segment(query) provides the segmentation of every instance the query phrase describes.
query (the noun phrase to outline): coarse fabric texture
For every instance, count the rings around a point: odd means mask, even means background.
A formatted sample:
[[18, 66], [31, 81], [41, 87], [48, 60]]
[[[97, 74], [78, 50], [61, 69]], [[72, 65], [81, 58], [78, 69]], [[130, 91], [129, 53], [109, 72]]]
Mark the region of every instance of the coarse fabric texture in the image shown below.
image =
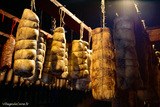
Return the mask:
[[47, 45], [45, 55], [45, 60], [43, 64], [43, 69], [41, 74], [41, 78], [40, 79], [42, 83], [47, 84], [51, 84], [53, 79], [52, 70], [52, 64], [51, 60], [52, 62], [51, 55], [51, 47], [53, 46], [51, 46], [53, 39], [54, 38], [48, 38], [50, 39], [46, 39], [46, 47]]
[[17, 76], [18, 73], [19, 76], [28, 77], [32, 76], [35, 72], [35, 61], [34, 60], [22, 59], [18, 59], [14, 61], [14, 72]]
[[[37, 53], [37, 49], [40, 47], [45, 48], [44, 45], [38, 45], [37, 43], [39, 36], [39, 19], [38, 17], [32, 10], [28, 9], [24, 9], [23, 13], [20, 20], [16, 34], [16, 43], [15, 48], [14, 61], [14, 65], [13, 69], [15, 74], [22, 77], [31, 77], [36, 71], [36, 67]], [[39, 60], [42, 60], [41, 56], [40, 58], [38, 57]]]
[[86, 78], [89, 74], [88, 67], [88, 55], [89, 53], [87, 51], [87, 47], [89, 46], [88, 42], [81, 40], [73, 40], [72, 43], [71, 51], [70, 55], [69, 68], [69, 73], [71, 78], [74, 79]]
[[142, 87], [142, 82], [139, 70], [139, 63], [137, 59], [137, 53], [135, 47], [136, 44], [135, 43], [134, 25], [132, 19], [127, 16], [123, 16], [115, 18], [114, 23], [113, 35], [115, 47], [116, 59], [116, 65], [117, 71], [116, 69], [117, 75], [117, 85], [118, 89], [126, 90], [127, 89], [136, 89]]
[[15, 51], [22, 49], [33, 49], [37, 50], [37, 41], [35, 40], [19, 40], [18, 42], [17, 40], [15, 47]]
[[39, 31], [40, 30], [32, 28], [26, 27], [22, 27], [18, 29], [16, 35], [16, 41], [23, 40], [37, 40], [38, 39]]
[[24, 9], [21, 19], [24, 19], [33, 21], [38, 23], [39, 21], [39, 19], [37, 15], [31, 10], [26, 8], [27, 9]]
[[12, 65], [12, 59], [15, 46], [15, 40], [13, 36], [14, 35], [10, 35], [10, 36], [7, 40], [3, 47], [2, 52], [0, 68], [1, 69], [0, 72], [1, 72], [11, 69]]
[[57, 27], [54, 31], [53, 37], [53, 41], [59, 41], [63, 43], [67, 42], [66, 41], [65, 36], [65, 31], [63, 27]]
[[61, 74], [64, 72], [65, 68], [65, 60], [66, 48], [66, 44], [65, 31], [63, 27], [57, 27], [54, 31], [52, 44], [51, 45], [51, 56], [52, 70], [52, 74], [58, 77], [61, 77]]
[[[45, 58], [46, 46], [46, 39], [43, 32], [38, 33], [40, 34], [38, 38], [37, 44], [37, 48], [36, 53], [37, 51], [36, 62], [36, 67], [35, 72], [32, 76], [28, 78], [28, 81], [30, 81], [30, 83], [34, 83], [39, 79], [41, 79], [42, 75], [43, 66]], [[40, 40], [43, 39], [43, 41]], [[42, 39], [39, 39], [40, 38]]]
[[39, 27], [39, 23], [38, 23], [34, 21], [23, 19], [21, 19], [19, 23], [18, 28], [25, 27], [35, 28], [38, 29]]
[[[93, 97], [98, 100], [110, 100], [114, 98], [115, 96], [116, 81], [115, 76], [116, 74], [115, 69], [116, 71], [114, 58], [115, 54], [113, 48], [113, 44], [111, 40], [110, 30], [107, 28], [96, 28], [92, 30], [92, 49], [93, 47], [92, 56], [92, 63], [91, 74], [92, 92]], [[97, 45], [102, 45], [100, 46], [95, 46]], [[109, 44], [111, 45], [108, 45]]]
[[27, 59], [36, 60], [36, 50], [34, 49], [23, 49], [15, 51], [14, 58], [14, 60], [21, 59]]

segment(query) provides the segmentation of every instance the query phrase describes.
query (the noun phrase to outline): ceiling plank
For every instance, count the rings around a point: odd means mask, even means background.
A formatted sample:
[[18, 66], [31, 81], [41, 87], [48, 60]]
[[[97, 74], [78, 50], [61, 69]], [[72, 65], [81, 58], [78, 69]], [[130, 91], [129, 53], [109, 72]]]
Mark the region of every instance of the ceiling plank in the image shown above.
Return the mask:
[[60, 13], [59, 15], [60, 8], [65, 14], [64, 21], [66, 26], [67, 26], [71, 29], [75, 31], [76, 33], [80, 34], [80, 31], [81, 25], [84, 29], [84, 34], [83, 32], [84, 36], [83, 39], [88, 41], [89, 39], [89, 33], [91, 30], [91, 28], [89, 27], [79, 19], [67, 9], [61, 4], [56, 0], [37, 0], [36, 2], [36, 6], [37, 6], [47, 13], [48, 14], [59, 20], [60, 18]]
[[[0, 14], [1, 14], [16, 22], [19, 22], [21, 20], [19, 18], [1, 9], [0, 10]], [[39, 30], [44, 33], [47, 37], [48, 38], [52, 38], [53, 36], [47, 32], [41, 29]], [[2, 34], [3, 34], [3, 33], [2, 32]]]

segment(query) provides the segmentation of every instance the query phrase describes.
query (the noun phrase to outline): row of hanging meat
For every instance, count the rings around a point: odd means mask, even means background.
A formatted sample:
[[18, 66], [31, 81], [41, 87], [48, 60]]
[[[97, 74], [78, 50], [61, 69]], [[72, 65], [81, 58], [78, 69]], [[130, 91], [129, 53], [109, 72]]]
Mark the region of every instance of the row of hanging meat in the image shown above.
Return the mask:
[[132, 22], [129, 18], [125, 17], [116, 17], [113, 37], [113, 39], [108, 28], [97, 28], [92, 31], [92, 50], [88, 49], [89, 43], [85, 41], [81, 40], [73, 40], [71, 44], [66, 43], [65, 35], [65, 31], [63, 27], [57, 27], [54, 31], [53, 38], [47, 40], [46, 35], [39, 31], [39, 19], [37, 15], [29, 9], [25, 9], [23, 13], [20, 21], [18, 26], [15, 41], [12, 36], [7, 40], [6, 44], [8, 44], [8, 40], [10, 45], [4, 46], [4, 49], [2, 53], [1, 64], [1, 68], [4, 68], [4, 66], [8, 66], [10, 69], [12, 64], [10, 60], [11, 60], [13, 56], [13, 70], [15, 75], [22, 77], [31, 83], [35, 82], [40, 79], [43, 83], [52, 84], [56, 78], [62, 78], [66, 79], [70, 81], [72, 86], [77, 89], [82, 90], [92, 88], [92, 93], [94, 98], [100, 100], [113, 99], [116, 93], [116, 88], [124, 89], [128, 89], [139, 86], [142, 86], [142, 82], [140, 76], [138, 68], [139, 64], [138, 63], [135, 47], [134, 27]]

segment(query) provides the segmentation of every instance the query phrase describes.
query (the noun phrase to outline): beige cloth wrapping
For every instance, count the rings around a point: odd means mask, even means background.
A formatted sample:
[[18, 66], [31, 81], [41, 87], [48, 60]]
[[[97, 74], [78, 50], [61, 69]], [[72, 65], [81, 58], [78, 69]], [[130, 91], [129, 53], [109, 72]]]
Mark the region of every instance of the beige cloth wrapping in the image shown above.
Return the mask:
[[[92, 34], [92, 46], [93, 50], [92, 55], [92, 63], [91, 74], [92, 92], [93, 97], [98, 100], [109, 100], [114, 98], [115, 94], [116, 81], [115, 78], [115, 66], [114, 55], [115, 55], [113, 51], [110, 32], [108, 28], [95, 28], [97, 29], [93, 29]], [[99, 45], [101, 46], [98, 46]]]
[[21, 41], [17, 41], [15, 47], [15, 52], [16, 50], [25, 49], [35, 49], [36, 51], [37, 47], [37, 41], [35, 40], [19, 40]]
[[21, 59], [27, 59], [36, 60], [36, 50], [34, 49], [20, 49], [22, 50], [18, 50], [15, 52], [14, 59], [14, 60]]
[[24, 77], [31, 77], [35, 72], [36, 68], [37, 50], [37, 42], [39, 35], [39, 19], [37, 15], [32, 11], [28, 9], [24, 9], [21, 19], [19, 23], [18, 28], [16, 34], [16, 40], [15, 51], [16, 49], [14, 56], [14, 64], [13, 69], [16, 75]]
[[23, 19], [21, 19], [19, 23], [18, 28], [25, 27], [35, 28], [38, 29], [39, 27], [39, 23], [38, 23], [34, 21]]
[[22, 27], [18, 29], [16, 35], [16, 41], [23, 40], [28, 40], [26, 39], [33, 40], [37, 40], [37, 38], [38, 40], [39, 30], [32, 28], [26, 27]]
[[19, 76], [28, 77], [32, 76], [35, 72], [35, 61], [34, 60], [22, 59], [18, 59], [14, 61], [14, 72], [17, 76], [17, 72]]
[[88, 61], [88, 55], [89, 53], [87, 52], [88, 42], [81, 40], [73, 40], [72, 43], [71, 53], [69, 64], [69, 74], [72, 79], [86, 78], [89, 74]]
[[51, 45], [51, 54], [50, 52], [51, 56], [52, 70], [52, 74], [57, 76], [60, 77], [62, 76], [60, 75], [64, 72], [66, 65], [65, 67], [65, 62], [66, 46], [65, 31], [63, 27], [57, 27], [54, 31], [52, 44]]
[[24, 19], [34, 21], [38, 23], [39, 22], [39, 18], [38, 17], [32, 10], [28, 9], [24, 9], [21, 19]]

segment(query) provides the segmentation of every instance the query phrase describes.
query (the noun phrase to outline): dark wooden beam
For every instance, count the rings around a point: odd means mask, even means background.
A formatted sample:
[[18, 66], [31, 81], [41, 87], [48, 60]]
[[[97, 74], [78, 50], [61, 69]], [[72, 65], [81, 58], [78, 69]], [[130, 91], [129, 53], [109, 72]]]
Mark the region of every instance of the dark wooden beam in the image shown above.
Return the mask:
[[56, 0], [37, 0], [36, 2], [36, 6], [38, 6], [38, 7], [49, 15], [54, 17], [55, 18], [59, 20], [60, 18], [59, 10], [61, 9], [61, 12], [62, 10], [65, 14], [64, 21], [66, 26], [67, 26], [71, 29], [75, 31], [75, 32], [79, 34], [80, 32], [80, 26], [82, 25], [84, 29], [84, 37], [83, 39], [88, 41], [89, 35], [90, 30], [91, 32], [91, 28], [89, 27], [79, 19], [67, 9], [61, 4]]
[[[12, 20], [18, 22], [21, 20], [17, 17], [1, 9], [0, 10], [0, 14], [5, 15], [3, 16], [7, 17]], [[44, 33], [47, 37], [48, 38], [52, 38], [52, 35], [45, 31], [41, 29], [39, 30]]]
[[10, 35], [5, 33], [1, 31], [0, 30], [0, 35], [5, 37], [8, 38], [9, 38]]

